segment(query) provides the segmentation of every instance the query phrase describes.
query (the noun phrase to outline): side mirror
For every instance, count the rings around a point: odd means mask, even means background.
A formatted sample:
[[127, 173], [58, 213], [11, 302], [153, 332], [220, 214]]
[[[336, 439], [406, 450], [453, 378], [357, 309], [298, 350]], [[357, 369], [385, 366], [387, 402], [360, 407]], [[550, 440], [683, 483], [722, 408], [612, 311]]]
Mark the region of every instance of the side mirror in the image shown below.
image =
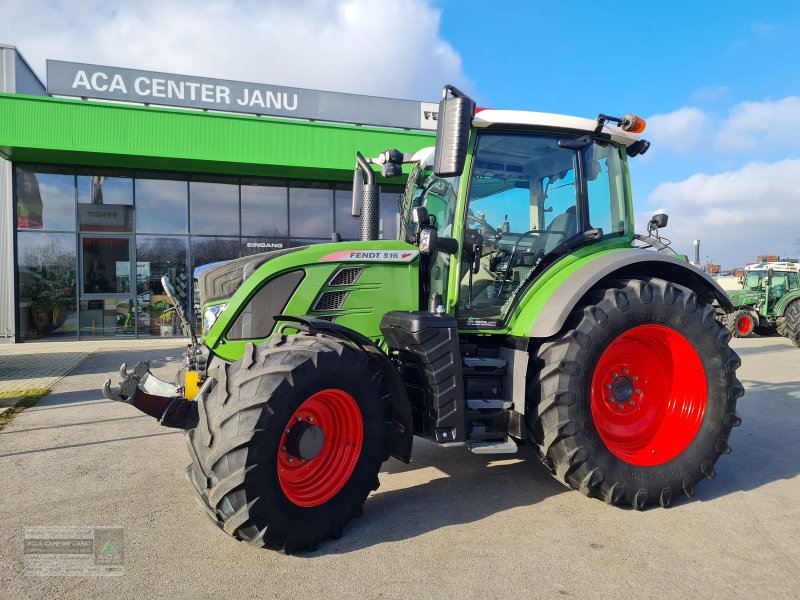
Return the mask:
[[465, 165], [471, 122], [475, 112], [475, 102], [453, 86], [447, 85], [443, 91], [443, 97], [439, 105], [437, 123], [437, 129], [433, 173], [439, 177], [460, 176]]
[[668, 222], [668, 215], [664, 213], [658, 213], [653, 216], [650, 221], [648, 225], [648, 230], [663, 228], [667, 226]]

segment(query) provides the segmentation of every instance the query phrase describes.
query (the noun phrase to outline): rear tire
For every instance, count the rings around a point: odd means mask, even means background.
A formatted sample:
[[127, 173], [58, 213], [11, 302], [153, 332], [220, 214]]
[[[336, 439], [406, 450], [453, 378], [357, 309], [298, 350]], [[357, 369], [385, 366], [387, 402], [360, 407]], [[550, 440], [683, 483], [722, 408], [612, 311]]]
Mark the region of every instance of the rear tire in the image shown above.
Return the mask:
[[784, 335], [793, 342], [796, 346], [800, 347], [800, 300], [795, 300], [786, 309], [784, 322], [785, 330]]
[[573, 310], [565, 332], [540, 346], [533, 364], [540, 371], [529, 389], [527, 412], [531, 442], [555, 477], [570, 487], [613, 504], [631, 505], [638, 510], [653, 502], [665, 507], [679, 494], [693, 496], [696, 483], [715, 476], [714, 465], [720, 455], [731, 451], [728, 441], [731, 428], [741, 423], [734, 406], [744, 390], [734, 375], [741, 362], [728, 345], [730, 334], [715, 318], [713, 309], [688, 288], [654, 278], [610, 282], [611, 288], [591, 294], [587, 306]]
[[378, 473], [382, 462], [388, 458], [385, 440], [386, 409], [390, 398], [383, 381], [382, 371], [371, 363], [366, 354], [351, 345], [320, 336], [297, 335], [276, 346], [248, 344], [242, 359], [233, 365], [219, 361], [209, 367], [209, 375], [217, 380], [209, 396], [199, 404], [199, 426], [188, 434], [188, 444], [193, 463], [186, 470], [204, 511], [225, 532], [252, 545], [291, 552], [315, 548], [322, 539], [340, 536], [345, 525], [355, 516], [360, 516], [368, 494], [379, 487]]
[[752, 313], [746, 310], [737, 310], [727, 316], [727, 327], [734, 338], [745, 338], [751, 336], [758, 326], [758, 322], [754, 317]]

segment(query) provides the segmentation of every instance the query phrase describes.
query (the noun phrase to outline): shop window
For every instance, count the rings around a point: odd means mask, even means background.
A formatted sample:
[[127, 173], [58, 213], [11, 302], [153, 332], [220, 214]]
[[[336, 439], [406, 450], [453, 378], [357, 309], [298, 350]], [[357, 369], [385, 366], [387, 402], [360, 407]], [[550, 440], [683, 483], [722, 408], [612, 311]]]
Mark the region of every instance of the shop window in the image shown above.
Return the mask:
[[19, 332], [23, 340], [46, 338], [75, 338], [77, 329], [76, 290], [76, 234], [56, 233], [19, 232], [17, 240], [19, 295]]
[[135, 324], [134, 301], [129, 298], [105, 298], [101, 299], [94, 299], [80, 300], [80, 331], [81, 339], [88, 339], [102, 337], [133, 337], [136, 331]]
[[352, 217], [352, 185], [337, 184], [335, 191], [335, 231], [340, 234], [343, 240], [355, 240], [360, 238], [360, 219]]
[[16, 165], [16, 220], [18, 229], [39, 230], [75, 230], [75, 176], [58, 167]]
[[285, 238], [288, 234], [288, 190], [286, 184], [267, 181], [243, 180], [241, 188], [241, 235], [269, 238]]
[[201, 180], [190, 182], [190, 232], [194, 235], [202, 234], [209, 235], [239, 235], [239, 221], [240, 217], [239, 200], [239, 185], [230, 183], [211, 182]]
[[399, 219], [398, 196], [403, 193], [403, 188], [399, 187], [382, 186], [380, 213], [381, 215], [380, 230], [380, 239], [398, 239], [399, 223]]
[[240, 248], [241, 242], [239, 238], [225, 237], [191, 237], [192, 264], [193, 269], [211, 263], [240, 257]]
[[141, 233], [183, 234], [188, 233], [188, 183], [184, 181], [153, 178], [136, 178], [135, 185], [136, 213], [136, 232]]
[[133, 232], [134, 219], [133, 202], [133, 179], [116, 172], [95, 171], [88, 174], [78, 174], [77, 179], [79, 227], [80, 231], [103, 232]]
[[329, 240], [333, 230], [332, 217], [333, 191], [327, 183], [309, 182], [292, 182], [289, 192], [290, 220], [290, 234], [292, 238], [325, 238]]
[[130, 238], [100, 237], [83, 237], [81, 241], [83, 281], [82, 294], [123, 294], [131, 292], [131, 281]]
[[189, 313], [189, 293], [190, 279], [187, 266], [188, 240], [184, 237], [164, 237], [139, 235], [136, 239], [136, 270], [137, 322], [139, 336], [161, 336], [172, 333], [177, 323], [174, 313], [170, 309], [171, 305], [161, 283], [161, 277], [166, 276], [173, 285], [179, 301]]

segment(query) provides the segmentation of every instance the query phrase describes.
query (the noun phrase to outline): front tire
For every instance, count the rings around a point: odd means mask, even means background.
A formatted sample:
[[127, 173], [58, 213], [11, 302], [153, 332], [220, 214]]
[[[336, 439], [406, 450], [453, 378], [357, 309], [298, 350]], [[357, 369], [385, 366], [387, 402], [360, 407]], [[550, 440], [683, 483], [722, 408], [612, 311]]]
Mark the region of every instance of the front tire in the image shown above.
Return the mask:
[[734, 338], [745, 338], [751, 336], [755, 331], [758, 326], [758, 321], [754, 317], [752, 313], [746, 310], [737, 310], [727, 316], [727, 327]]
[[186, 470], [206, 513], [224, 532], [253, 545], [291, 552], [315, 548], [322, 539], [341, 536], [343, 527], [355, 516], [360, 516], [368, 494], [379, 486], [378, 473], [382, 462], [388, 458], [385, 436], [389, 395], [380, 369], [372, 364], [366, 353], [346, 343], [320, 336], [296, 335], [277, 345], [247, 346], [243, 358], [232, 366], [221, 361], [209, 366], [209, 375], [217, 381], [209, 396], [199, 404], [199, 426], [188, 434], [188, 444], [193, 463]]
[[715, 477], [714, 465], [721, 454], [730, 452], [728, 438], [732, 427], [741, 424], [734, 405], [744, 391], [734, 375], [741, 362], [728, 345], [730, 333], [716, 321], [713, 309], [689, 289], [657, 278], [611, 282], [611, 288], [593, 293], [585, 306], [574, 310], [562, 335], [541, 345], [533, 362], [539, 373], [530, 387], [526, 412], [532, 442], [546, 466], [565, 485], [612, 504], [632, 505], [636, 510], [654, 502], [666, 507], [680, 493], [691, 497], [699, 480]]

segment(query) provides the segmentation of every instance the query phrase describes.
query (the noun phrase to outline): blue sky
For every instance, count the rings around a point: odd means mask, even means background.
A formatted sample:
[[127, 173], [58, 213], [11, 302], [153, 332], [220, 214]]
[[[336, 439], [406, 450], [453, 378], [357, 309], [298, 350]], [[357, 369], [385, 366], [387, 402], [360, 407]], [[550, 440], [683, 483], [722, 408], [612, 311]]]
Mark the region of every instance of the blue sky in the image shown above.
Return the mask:
[[160, 0], [158, 4], [117, 0], [1, 0], [0, 5], [0, 41], [15, 44], [43, 77], [45, 58], [51, 58], [320, 89], [427, 100], [437, 100], [443, 83], [453, 83], [474, 94], [480, 105], [590, 116], [633, 112], [649, 120], [645, 136], [654, 144], [647, 155], [632, 160], [632, 180], [639, 228], [657, 208], [671, 214], [667, 233], [678, 251], [691, 252], [692, 239], [702, 239], [702, 257], [733, 267], [755, 259], [757, 253], [800, 256], [800, 2], [689, 1], [604, 3], [575, 0], [571, 2], [454, 0]]
[[[756, 253], [796, 254], [795, 243], [800, 237], [800, 199], [795, 192], [790, 203], [753, 190], [751, 218], [714, 227], [714, 219], [700, 219], [701, 226], [691, 227], [696, 209], [685, 199], [670, 207], [665, 188], [652, 197], [659, 184], [681, 182], [699, 173], [711, 176], [737, 172], [749, 163], [760, 162], [769, 165], [800, 156], [796, 134], [752, 145], [741, 140], [741, 151], [716, 139], [730, 121], [731, 110], [743, 103], [775, 102], [800, 95], [800, 2], [617, 2], [606, 4], [606, 15], [601, 3], [490, 2], [478, 0], [444, 0], [441, 34], [459, 52], [474, 92], [486, 106], [565, 113], [591, 117], [600, 112], [621, 115], [631, 111], [644, 117], [671, 115], [684, 108], [694, 110], [652, 121], [663, 126], [644, 132], [654, 144], [650, 155], [632, 161], [632, 177], [637, 211], [647, 215], [648, 209], [667, 208], [673, 215], [668, 231], [682, 251], [691, 251], [691, 238], [704, 239], [701, 259], [709, 258], [730, 266], [754, 259]], [[783, 216], [794, 215], [794, 229], [779, 223], [780, 234], [771, 235], [772, 219], [761, 223], [757, 213], [765, 205], [780, 205]], [[789, 103], [791, 124], [798, 124], [797, 103]], [[672, 138], [688, 128], [693, 141]], [[764, 228], [759, 235], [741, 231], [742, 226]], [[692, 194], [687, 183], [678, 193]], [[786, 123], [775, 122], [771, 127], [784, 128]], [[479, 22], [483, 31], [475, 32], [474, 23]], [[738, 209], [742, 202], [732, 200]]]

